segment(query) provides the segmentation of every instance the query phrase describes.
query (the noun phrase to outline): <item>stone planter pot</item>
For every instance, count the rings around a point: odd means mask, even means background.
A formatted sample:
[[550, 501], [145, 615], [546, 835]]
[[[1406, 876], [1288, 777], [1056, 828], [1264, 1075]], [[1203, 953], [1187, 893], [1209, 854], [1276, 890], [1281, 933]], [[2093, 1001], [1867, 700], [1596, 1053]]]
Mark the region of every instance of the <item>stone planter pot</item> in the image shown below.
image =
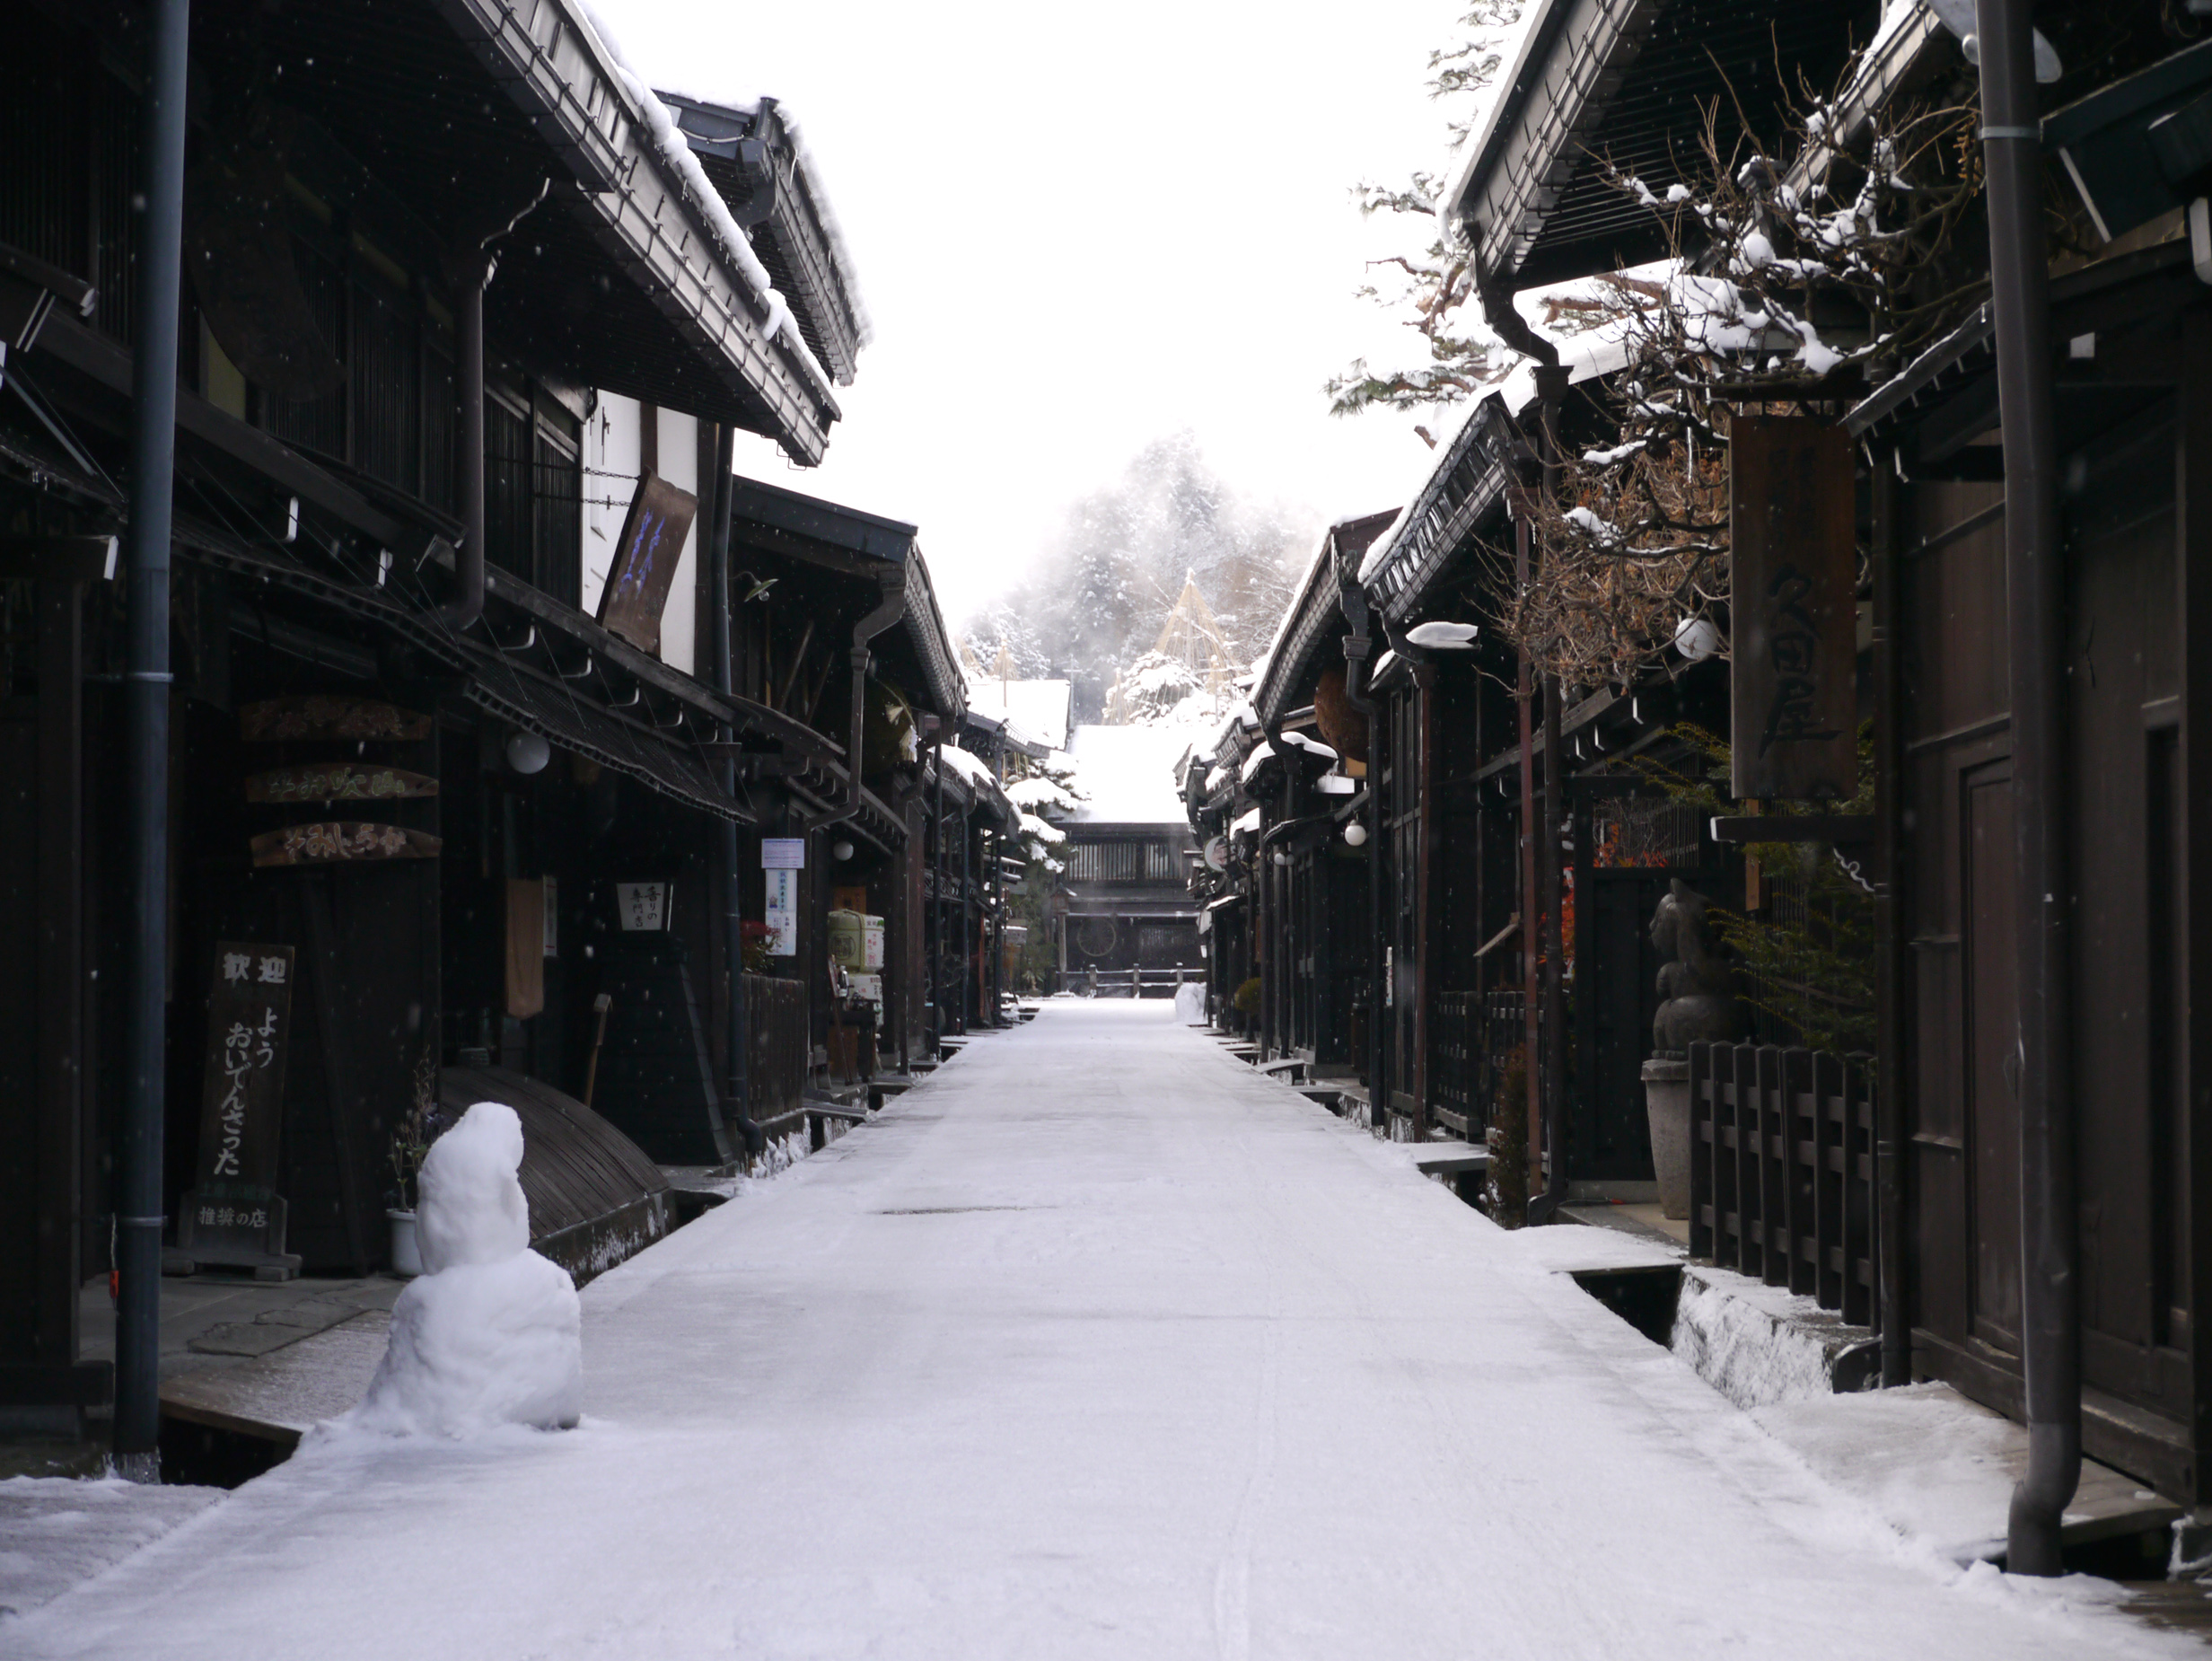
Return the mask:
[[419, 1277], [423, 1271], [417, 1235], [417, 1213], [408, 1210], [387, 1209], [391, 1233], [391, 1267], [394, 1273], [405, 1278]]
[[1654, 1059], [1644, 1063], [1641, 1073], [1646, 1090], [1651, 1146], [1663, 1215], [1672, 1221], [1690, 1218], [1691, 1159], [1689, 1065], [1687, 1060]]

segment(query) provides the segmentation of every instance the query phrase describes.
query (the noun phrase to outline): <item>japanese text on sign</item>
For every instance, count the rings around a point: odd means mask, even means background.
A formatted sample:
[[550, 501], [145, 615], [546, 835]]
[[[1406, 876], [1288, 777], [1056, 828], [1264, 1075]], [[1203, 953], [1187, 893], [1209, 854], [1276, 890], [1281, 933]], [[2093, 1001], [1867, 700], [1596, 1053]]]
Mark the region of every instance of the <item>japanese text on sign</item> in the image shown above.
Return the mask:
[[664, 882], [626, 882], [616, 883], [619, 926], [623, 930], [632, 932], [658, 932], [669, 928], [671, 885]]
[[273, 1185], [295, 957], [292, 946], [220, 942], [209, 996], [209, 1041], [204, 1082], [199, 1167], [200, 1181]]

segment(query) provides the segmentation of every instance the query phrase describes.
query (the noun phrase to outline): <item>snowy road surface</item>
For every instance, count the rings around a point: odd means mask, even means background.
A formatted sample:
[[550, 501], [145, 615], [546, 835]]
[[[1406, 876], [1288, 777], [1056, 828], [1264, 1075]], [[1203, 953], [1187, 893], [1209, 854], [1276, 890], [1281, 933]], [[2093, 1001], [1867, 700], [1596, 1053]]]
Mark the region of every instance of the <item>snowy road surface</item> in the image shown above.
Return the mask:
[[0, 1631], [10, 1657], [2042, 1657], [2176, 1653], [2183, 1647], [2093, 1604], [2096, 1583], [2032, 1587], [1939, 1563], [1830, 1491], [1691, 1374], [1390, 1151], [1172, 1022], [1166, 1004], [1058, 1004], [1025, 1030], [987, 1039], [873, 1125], [686, 1228], [584, 1291], [585, 1427], [452, 1443], [329, 1437], [107, 1574]]

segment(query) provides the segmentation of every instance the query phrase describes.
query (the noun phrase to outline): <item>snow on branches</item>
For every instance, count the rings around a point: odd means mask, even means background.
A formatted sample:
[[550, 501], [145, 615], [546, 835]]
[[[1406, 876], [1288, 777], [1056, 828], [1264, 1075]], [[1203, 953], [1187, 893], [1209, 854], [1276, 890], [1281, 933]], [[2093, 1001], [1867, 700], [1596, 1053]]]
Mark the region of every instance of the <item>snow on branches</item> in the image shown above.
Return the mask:
[[1606, 163], [1607, 181], [1663, 222], [1671, 254], [1656, 266], [1597, 278], [1587, 293], [1558, 303], [1617, 344], [1624, 362], [1602, 392], [1619, 425], [1612, 440], [1563, 457], [1556, 497], [1535, 507], [1543, 557], [1529, 584], [1516, 584], [1510, 556], [1492, 556], [1507, 603], [1500, 631], [1571, 688], [1623, 685], [1662, 654], [1683, 624], [1726, 602], [1729, 415], [1833, 409], [1900, 366], [1980, 297], [1979, 280], [1951, 256], [1950, 241], [1979, 186], [1974, 109], [1960, 104], [1891, 102], [1861, 123], [1854, 143], [1838, 131], [1839, 97], [1798, 99], [1771, 154], [1744, 139], [1724, 153], [1714, 107], [1707, 110], [1697, 164], [1663, 191]]
[[[1398, 279], [1388, 286], [1369, 282], [1356, 292], [1382, 306], [1405, 312], [1404, 322], [1422, 337], [1426, 361], [1402, 367], [1374, 368], [1363, 357], [1325, 383], [1332, 414], [1343, 416], [1372, 408], [1407, 409], [1460, 402], [1499, 379], [1514, 362], [1481, 332], [1464, 330], [1457, 313], [1476, 291], [1470, 258], [1444, 226], [1438, 199], [1446, 181], [1433, 173], [1417, 171], [1402, 189], [1362, 182], [1352, 193], [1364, 216], [1382, 213], [1423, 216], [1432, 228], [1424, 250], [1369, 263], [1395, 270]], [[1475, 112], [1465, 101], [1490, 87], [1502, 63], [1501, 47], [1521, 13], [1519, 0], [1475, 0], [1459, 21], [1462, 38], [1430, 53], [1428, 91], [1432, 99], [1459, 105], [1446, 125], [1453, 149], [1466, 140]]]

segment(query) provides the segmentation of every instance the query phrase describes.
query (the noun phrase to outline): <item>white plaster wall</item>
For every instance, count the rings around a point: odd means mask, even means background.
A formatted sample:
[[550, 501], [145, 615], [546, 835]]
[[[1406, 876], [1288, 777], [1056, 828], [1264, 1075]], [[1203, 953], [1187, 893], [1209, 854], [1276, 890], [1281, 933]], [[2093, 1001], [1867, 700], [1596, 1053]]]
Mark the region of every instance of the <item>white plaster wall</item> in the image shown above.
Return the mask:
[[641, 466], [641, 408], [636, 400], [601, 391], [596, 410], [586, 424], [583, 449], [584, 509], [580, 609], [587, 615], [595, 616]]
[[[696, 514], [678, 561], [661, 624], [661, 658], [671, 666], [689, 673], [694, 671], [695, 625], [697, 606], [698, 558], [702, 528]], [[659, 474], [667, 481], [696, 495], [698, 491], [698, 424], [695, 417], [664, 409], [658, 411]]]

